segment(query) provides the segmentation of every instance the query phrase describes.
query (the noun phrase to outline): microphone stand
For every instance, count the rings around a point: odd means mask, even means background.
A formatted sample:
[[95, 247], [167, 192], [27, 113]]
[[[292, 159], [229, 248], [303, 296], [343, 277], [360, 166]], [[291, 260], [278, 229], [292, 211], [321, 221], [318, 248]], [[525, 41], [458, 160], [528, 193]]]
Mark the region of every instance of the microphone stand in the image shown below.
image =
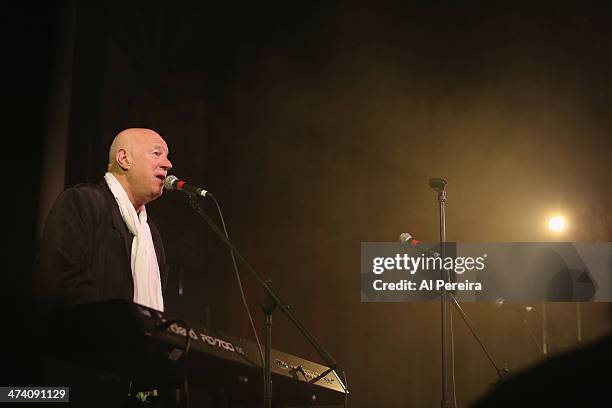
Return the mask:
[[[272, 408], [272, 393], [271, 360], [272, 318], [272, 314], [276, 308], [285, 314], [298, 330], [307, 340], [313, 347], [329, 368], [313, 379], [308, 383], [315, 383], [326, 376], [330, 372], [336, 369], [337, 363], [334, 359], [307, 330], [294, 315], [289, 305], [283, 302], [272, 288], [271, 281], [264, 280], [250, 265], [229, 239], [225, 236], [219, 228], [202, 208], [199, 203], [195, 198], [191, 193], [189, 201], [191, 206], [206, 222], [221, 240], [236, 256], [252, 274], [259, 283], [267, 295], [262, 305], [262, 309], [265, 315], [266, 336], [265, 337], [265, 355], [263, 363], [264, 367], [264, 408]], [[346, 394], [348, 391], [343, 383], [342, 384]], [[209, 192], [207, 195], [212, 196]]]
[[509, 373], [509, 369], [506, 367], [499, 367], [481, 339], [480, 338], [473, 327], [468, 316], [463, 309], [453, 294], [449, 292], [449, 295], [453, 303], [457, 310], [460, 314], [463, 320], [473, 336], [479, 344], [485, 354], [495, 369], [497, 373], [498, 377], [498, 382], [502, 380], [504, 376]]
[[[450, 299], [462, 318], [464, 322], [474, 337], [495, 369], [500, 382], [509, 371], [507, 367], [500, 368], [495, 361], [474, 329], [467, 315], [453, 294], [448, 292], [444, 286], [441, 292], [441, 311], [442, 375], [442, 395], [441, 408], [456, 407], [454, 368], [454, 348], [453, 339], [452, 312], [451, 306], [449, 300]], [[430, 187], [438, 192], [439, 213], [440, 221], [440, 256], [445, 260], [446, 246], [446, 218], [445, 207], [447, 195], [445, 189], [447, 182], [444, 178], [434, 178], [429, 180]], [[450, 273], [443, 266], [441, 274], [445, 283], [450, 282]], [[452, 390], [452, 403], [449, 395]], [[449, 377], [449, 367], [451, 376]]]
[[[450, 305], [448, 299], [448, 292], [444, 286], [441, 292], [441, 334], [442, 356], [442, 396], [441, 407], [444, 408], [457, 406], [453, 396], [452, 406], [449, 397], [449, 389], [454, 390], [455, 386], [454, 381], [454, 365], [453, 344], [449, 338], [449, 333], [452, 337], [452, 320], [449, 321], [450, 314]], [[445, 216], [446, 191], [445, 190], [446, 180], [439, 178], [429, 179], [430, 187], [438, 192], [439, 213], [440, 221], [440, 256], [445, 260], [446, 227]], [[443, 267], [441, 272], [444, 283], [448, 283], [449, 277], [447, 272]], [[449, 380], [449, 364], [452, 376]]]

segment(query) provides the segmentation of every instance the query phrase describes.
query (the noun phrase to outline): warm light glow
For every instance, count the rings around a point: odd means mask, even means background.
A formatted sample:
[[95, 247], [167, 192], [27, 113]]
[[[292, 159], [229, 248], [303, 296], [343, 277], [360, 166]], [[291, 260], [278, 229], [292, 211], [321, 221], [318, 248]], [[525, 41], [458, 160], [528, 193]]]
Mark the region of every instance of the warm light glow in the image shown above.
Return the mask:
[[551, 218], [550, 219], [548, 225], [551, 230], [556, 232], [560, 232], [564, 230], [566, 225], [565, 219], [563, 217], [559, 216], [555, 216]]

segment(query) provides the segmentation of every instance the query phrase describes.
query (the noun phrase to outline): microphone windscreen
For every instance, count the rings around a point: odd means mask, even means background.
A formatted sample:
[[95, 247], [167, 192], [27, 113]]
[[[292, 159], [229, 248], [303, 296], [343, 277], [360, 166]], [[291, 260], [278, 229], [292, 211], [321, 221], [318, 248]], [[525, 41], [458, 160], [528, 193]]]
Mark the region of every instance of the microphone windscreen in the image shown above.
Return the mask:
[[401, 233], [399, 237], [399, 241], [402, 242], [406, 243], [410, 241], [412, 238], [411, 234], [404, 232], [405, 233]]
[[168, 175], [164, 180], [164, 189], [168, 191], [171, 191], [175, 189], [175, 185], [178, 180], [178, 178], [172, 175]]

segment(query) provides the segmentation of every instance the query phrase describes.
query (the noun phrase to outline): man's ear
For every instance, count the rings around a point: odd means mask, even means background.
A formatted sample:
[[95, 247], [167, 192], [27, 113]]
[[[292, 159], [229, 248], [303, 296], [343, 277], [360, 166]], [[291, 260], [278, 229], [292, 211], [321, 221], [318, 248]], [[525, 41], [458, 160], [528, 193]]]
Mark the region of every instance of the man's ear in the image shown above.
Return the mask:
[[124, 170], [128, 170], [131, 166], [132, 164], [131, 159], [128, 154], [127, 150], [123, 148], [121, 148], [117, 150], [116, 157], [116, 161], [120, 167]]

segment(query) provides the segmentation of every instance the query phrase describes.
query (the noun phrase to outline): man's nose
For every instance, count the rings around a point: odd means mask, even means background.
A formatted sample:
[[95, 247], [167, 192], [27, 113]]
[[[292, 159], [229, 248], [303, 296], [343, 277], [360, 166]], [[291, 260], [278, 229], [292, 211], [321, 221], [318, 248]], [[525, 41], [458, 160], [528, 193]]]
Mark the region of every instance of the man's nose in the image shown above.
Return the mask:
[[165, 162], [162, 163], [161, 166], [164, 170], [168, 171], [172, 168], [172, 164], [169, 159], [168, 160], [166, 157]]

